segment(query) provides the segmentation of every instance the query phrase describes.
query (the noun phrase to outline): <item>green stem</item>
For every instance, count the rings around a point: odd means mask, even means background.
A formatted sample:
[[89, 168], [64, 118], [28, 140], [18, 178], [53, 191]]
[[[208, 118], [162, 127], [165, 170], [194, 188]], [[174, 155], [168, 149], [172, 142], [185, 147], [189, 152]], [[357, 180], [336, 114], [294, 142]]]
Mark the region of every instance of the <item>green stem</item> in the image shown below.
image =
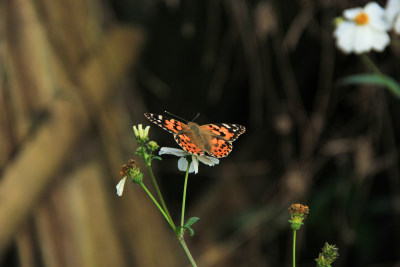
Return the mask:
[[[183, 195], [182, 207], [181, 218], [181, 226], [183, 226], [184, 225], [185, 209], [186, 198], [187, 186], [191, 161], [190, 159], [187, 159], [188, 163], [187, 170], [186, 170], [184, 186]], [[184, 240], [184, 228], [182, 227], [180, 231], [180, 236], [178, 236], [179, 241], [184, 249], [185, 252], [187, 256], [193, 267], [197, 267], [197, 265], [188, 248]]]
[[[174, 231], [176, 233], [176, 227], [172, 219], [164, 201], [156, 180], [154, 175], [152, 171], [150, 162], [145, 156], [145, 152], [143, 144], [141, 144], [141, 150], [144, 162], [149, 172], [151, 180], [155, 189], [161, 204], [161, 207], [159, 204], [143, 183], [139, 183], [142, 187], [150, 197], [168, 222]], [[178, 235], [177, 233], [178, 239], [182, 246], [189, 260], [193, 267], [198, 267], [188, 248], [183, 238], [183, 227]], [[186, 192], [188, 176], [189, 171], [191, 162], [188, 159], [188, 167], [186, 172], [184, 189], [183, 198], [182, 210], [181, 227], [184, 223], [184, 214], [186, 198]]]
[[293, 230], [293, 267], [295, 267], [295, 258], [296, 242], [296, 230]]
[[[183, 196], [182, 206], [181, 217], [181, 225], [179, 226], [183, 226], [184, 224], [185, 207], [186, 197], [187, 186], [188, 178], [189, 171], [191, 162], [190, 160], [186, 160], [188, 161], [188, 164], [186, 172], [184, 185]], [[181, 228], [180, 234], [181, 236], [181, 238], [183, 238], [184, 228]]]
[[151, 180], [155, 189], [162, 206], [166, 214], [173, 226], [174, 231], [176, 229], [175, 224], [174, 224], [167, 207], [164, 201], [159, 188], [157, 182], [150, 166], [147, 166], [148, 170], [150, 174]]
[[141, 144], [141, 149], [144, 161], [150, 175], [151, 180], [153, 185], [155, 189], [159, 199], [164, 211], [168, 218], [169, 223], [172, 224], [172, 225], [174, 232], [176, 228], [174, 223], [172, 219], [165, 203], [162, 196], [161, 192], [159, 188], [156, 180], [151, 168], [151, 165], [145, 157], [145, 153], [143, 144]]
[[197, 265], [188, 248], [184, 240], [185, 239], [179, 238], [179, 240], [184, 250], [187, 255], [187, 256], [193, 267], [197, 267]]
[[175, 225], [174, 227], [172, 220], [171, 222], [170, 220], [165, 212], [154, 197], [153, 196], [147, 188], [143, 183], [142, 181], [140, 184], [142, 187], [152, 200], [163, 215], [170, 225], [172, 229], [175, 229]]
[[376, 74], [382, 75], [381, 71], [379, 69], [368, 56], [364, 53], [360, 55], [361, 59], [366, 66], [373, 72]]

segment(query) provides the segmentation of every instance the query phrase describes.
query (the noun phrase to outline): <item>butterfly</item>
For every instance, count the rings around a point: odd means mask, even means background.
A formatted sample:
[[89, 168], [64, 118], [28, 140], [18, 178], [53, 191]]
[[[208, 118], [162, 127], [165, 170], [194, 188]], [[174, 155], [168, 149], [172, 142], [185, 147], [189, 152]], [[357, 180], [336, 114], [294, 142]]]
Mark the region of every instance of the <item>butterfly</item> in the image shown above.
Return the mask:
[[213, 157], [218, 158], [226, 157], [232, 150], [232, 142], [236, 140], [239, 136], [245, 132], [245, 127], [237, 124], [223, 123], [218, 123], [202, 125], [193, 122], [189, 122], [186, 124], [180, 121], [161, 115], [150, 113], [143, 114], [152, 122], [161, 127], [165, 130], [173, 134], [175, 140], [186, 152], [197, 155], [204, 155], [206, 154]]

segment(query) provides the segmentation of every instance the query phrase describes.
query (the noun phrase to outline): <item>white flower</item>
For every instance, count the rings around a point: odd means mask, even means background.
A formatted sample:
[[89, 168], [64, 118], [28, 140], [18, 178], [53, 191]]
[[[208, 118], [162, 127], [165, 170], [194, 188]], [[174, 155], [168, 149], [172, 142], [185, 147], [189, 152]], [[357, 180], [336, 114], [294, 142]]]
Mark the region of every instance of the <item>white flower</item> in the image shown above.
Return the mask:
[[205, 156], [203, 155], [199, 156], [191, 154], [183, 150], [174, 148], [162, 147], [159, 152], [159, 155], [165, 154], [169, 154], [181, 157], [178, 161], [178, 168], [180, 171], [184, 171], [186, 172], [188, 166], [188, 162], [186, 158], [184, 157], [188, 156], [192, 156], [192, 161], [189, 169], [189, 173], [195, 172], [196, 174], [198, 173], [198, 169], [199, 161], [207, 165], [212, 166], [213, 166], [219, 163], [219, 160], [213, 157]]
[[338, 40], [336, 43], [339, 49], [346, 53], [356, 52], [357, 55], [365, 52], [369, 52], [371, 49], [377, 51], [383, 51], [390, 41], [390, 37], [386, 31], [389, 30], [390, 26], [385, 16], [385, 10], [376, 3], [374, 2], [370, 2], [363, 8], [356, 8], [348, 9], [343, 12], [343, 16], [345, 20], [338, 25], [334, 33], [334, 37]]
[[122, 178], [118, 184], [116, 185], [117, 193], [118, 196], [122, 196], [124, 188], [124, 187], [126, 180], [127, 177], [123, 177], [125, 178]]
[[386, 12], [386, 17], [392, 29], [394, 29], [397, 34], [400, 34], [400, 0], [389, 0], [387, 3], [385, 10]]

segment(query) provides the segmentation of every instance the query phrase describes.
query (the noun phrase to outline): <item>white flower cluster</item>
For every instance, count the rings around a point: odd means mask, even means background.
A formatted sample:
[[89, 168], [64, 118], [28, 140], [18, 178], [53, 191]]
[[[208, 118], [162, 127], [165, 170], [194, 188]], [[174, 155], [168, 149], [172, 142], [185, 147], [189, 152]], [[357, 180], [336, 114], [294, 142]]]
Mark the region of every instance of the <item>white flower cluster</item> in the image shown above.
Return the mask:
[[348, 9], [343, 12], [343, 17], [341, 21], [337, 26], [334, 35], [337, 47], [345, 53], [353, 53], [360, 54], [374, 50], [379, 52], [383, 51], [390, 42], [390, 38], [388, 32], [393, 29], [397, 34], [400, 34], [400, 0], [388, 0], [386, 7], [384, 9], [375, 2], [370, 2], [362, 8], [356, 8]]

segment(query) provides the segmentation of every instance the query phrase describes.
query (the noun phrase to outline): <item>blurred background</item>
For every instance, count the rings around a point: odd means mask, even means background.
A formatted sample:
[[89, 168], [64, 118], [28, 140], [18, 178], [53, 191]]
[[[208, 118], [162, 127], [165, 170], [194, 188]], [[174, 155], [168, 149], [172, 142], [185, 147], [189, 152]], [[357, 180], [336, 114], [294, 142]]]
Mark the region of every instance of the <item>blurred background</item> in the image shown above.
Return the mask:
[[[338, 245], [340, 256], [333, 266], [400, 266], [400, 180], [398, 151], [400, 139], [399, 100], [382, 88], [367, 86], [338, 86], [336, 81], [346, 76], [368, 71], [357, 56], [343, 54], [335, 48], [333, 19], [345, 9], [365, 5], [366, 1], [299, 0], [295, 1], [193, 0], [63, 0], [5, 0], [0, 2], [0, 266], [188, 266], [189, 262], [174, 234], [139, 186], [127, 183], [123, 197], [116, 196], [115, 186], [119, 180], [120, 166], [135, 157], [136, 146], [132, 129], [133, 124], [151, 125], [143, 116], [143, 112], [162, 113], [166, 110], [191, 121], [199, 113], [196, 123], [203, 124], [222, 122], [243, 124], [248, 130], [235, 143], [231, 154], [214, 167], [201, 165], [198, 175], [189, 175], [187, 217], [197, 216], [201, 218], [194, 226], [195, 236], [185, 238], [199, 266], [291, 266], [292, 233], [288, 221], [290, 203], [301, 203], [309, 206], [310, 213], [297, 236], [297, 266], [313, 266], [325, 242]], [[177, 157], [165, 156], [152, 165], [173, 218], [179, 222], [184, 173], [177, 171]], [[400, 54], [398, 36], [392, 36], [392, 44], [384, 52], [369, 54], [383, 72], [400, 82]], [[178, 147], [171, 134], [152, 124], [149, 136], [162, 146]], [[145, 185], [152, 186], [145, 174]]]

